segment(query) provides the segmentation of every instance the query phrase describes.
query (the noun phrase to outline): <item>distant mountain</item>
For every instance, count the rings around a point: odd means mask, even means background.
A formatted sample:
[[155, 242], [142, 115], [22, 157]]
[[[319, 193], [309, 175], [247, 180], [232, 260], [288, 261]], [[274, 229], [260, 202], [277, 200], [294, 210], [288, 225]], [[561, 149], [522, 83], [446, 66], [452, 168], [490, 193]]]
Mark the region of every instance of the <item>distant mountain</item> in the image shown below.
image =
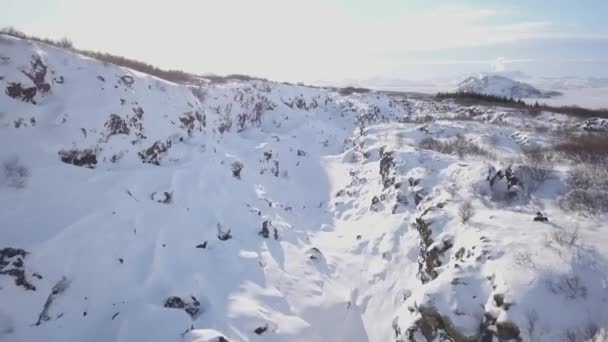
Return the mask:
[[484, 76], [500, 76], [508, 78], [515, 80], [524, 80], [524, 79], [528, 80], [532, 78], [531, 76], [521, 71], [517, 71], [515, 70], [513, 71], [506, 71], [486, 72], [482, 72], [479, 74], [483, 77]]
[[458, 85], [457, 91], [471, 92], [490, 95], [518, 98], [549, 98], [561, 95], [561, 93], [554, 91], [542, 91], [526, 83], [513, 80], [509, 78], [497, 75], [492, 75], [479, 78], [475, 77], [469, 77]]

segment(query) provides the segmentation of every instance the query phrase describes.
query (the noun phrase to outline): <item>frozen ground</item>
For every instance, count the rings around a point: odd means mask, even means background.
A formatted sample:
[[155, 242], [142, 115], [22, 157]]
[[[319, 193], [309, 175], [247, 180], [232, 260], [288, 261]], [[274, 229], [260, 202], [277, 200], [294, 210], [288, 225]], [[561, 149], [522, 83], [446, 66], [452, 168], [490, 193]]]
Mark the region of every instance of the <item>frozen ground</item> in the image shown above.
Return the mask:
[[[393, 97], [378, 93], [342, 95], [325, 89], [256, 81], [177, 85], [40, 44], [0, 36], [0, 108], [0, 161], [4, 162], [0, 185], [0, 341], [199, 341], [512, 341], [584, 341], [593, 329], [608, 325], [608, 239], [606, 215], [581, 215], [561, 209], [559, 199], [567, 190], [568, 161], [559, 161], [545, 180], [534, 179], [519, 162], [523, 148], [548, 145], [559, 139], [558, 130], [581, 131], [581, 121], [547, 112], [531, 119], [527, 114], [499, 108], [463, 107], [422, 98]], [[455, 155], [418, 147], [431, 139], [453, 142], [457, 135], [488, 153]], [[475, 214], [465, 223], [458, 212], [469, 202]], [[544, 223], [532, 220], [539, 211], [550, 220]]]

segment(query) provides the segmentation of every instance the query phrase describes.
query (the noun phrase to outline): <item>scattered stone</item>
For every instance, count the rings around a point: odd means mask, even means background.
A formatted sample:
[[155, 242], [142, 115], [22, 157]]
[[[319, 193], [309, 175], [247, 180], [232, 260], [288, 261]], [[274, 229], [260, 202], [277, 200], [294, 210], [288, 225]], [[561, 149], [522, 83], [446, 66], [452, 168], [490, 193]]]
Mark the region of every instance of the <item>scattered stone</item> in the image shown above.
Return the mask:
[[201, 244], [199, 244], [194, 248], [198, 248], [205, 249], [207, 246], [207, 241], [205, 241]]

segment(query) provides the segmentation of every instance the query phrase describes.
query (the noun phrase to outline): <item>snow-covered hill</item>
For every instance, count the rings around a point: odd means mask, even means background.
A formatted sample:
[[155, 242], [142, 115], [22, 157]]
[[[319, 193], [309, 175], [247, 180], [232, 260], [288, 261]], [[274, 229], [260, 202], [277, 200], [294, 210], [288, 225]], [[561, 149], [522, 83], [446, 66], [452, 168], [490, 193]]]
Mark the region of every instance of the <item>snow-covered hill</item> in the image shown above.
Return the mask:
[[[350, 341], [558, 341], [569, 336], [580, 342], [608, 323], [608, 238], [605, 214], [584, 216], [562, 209], [560, 199], [568, 193], [568, 161], [560, 161], [544, 179], [534, 176], [521, 160], [523, 148], [553, 144], [556, 130], [581, 131], [586, 123], [549, 112], [530, 119], [527, 114], [500, 108], [464, 107], [427, 98], [372, 93], [343, 95], [326, 89], [258, 81], [179, 85], [41, 44], [0, 36], [0, 163], [0, 341]], [[548, 222], [534, 220], [540, 210]]]
[[526, 83], [513, 80], [509, 78], [498, 75], [490, 75], [479, 78], [477, 77], [470, 77], [460, 83], [457, 88], [458, 91], [469, 92], [490, 95], [517, 98], [549, 98], [560, 95], [560, 93], [555, 91], [542, 91]]

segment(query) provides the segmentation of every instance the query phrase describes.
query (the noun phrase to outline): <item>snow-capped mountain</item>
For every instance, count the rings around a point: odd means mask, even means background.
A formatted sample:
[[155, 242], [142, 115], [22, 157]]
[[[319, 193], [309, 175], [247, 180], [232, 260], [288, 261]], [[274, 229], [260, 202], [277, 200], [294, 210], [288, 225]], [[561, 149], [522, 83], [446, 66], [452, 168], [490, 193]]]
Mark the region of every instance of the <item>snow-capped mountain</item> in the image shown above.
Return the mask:
[[498, 75], [490, 75], [479, 78], [477, 77], [470, 77], [460, 83], [457, 88], [457, 91], [470, 92], [482, 94], [499, 96], [517, 98], [549, 98], [560, 95], [560, 93], [555, 91], [542, 91], [526, 83], [513, 80], [509, 78]]
[[582, 216], [563, 207], [571, 192], [567, 173], [574, 167], [564, 159], [543, 180], [521, 162], [522, 150], [554, 144], [553, 131], [581, 132], [606, 126], [603, 120], [586, 121], [546, 112], [534, 117], [507, 108], [467, 107], [422, 96], [390, 95], [378, 92], [344, 94], [330, 89], [257, 81], [198, 82], [194, 84], [177, 84], [40, 43], [0, 36], [0, 201], [0, 342], [42, 341], [165, 341], [558, 341], [568, 335], [581, 342], [593, 326], [599, 329], [608, 325], [608, 239], [605, 214]]

